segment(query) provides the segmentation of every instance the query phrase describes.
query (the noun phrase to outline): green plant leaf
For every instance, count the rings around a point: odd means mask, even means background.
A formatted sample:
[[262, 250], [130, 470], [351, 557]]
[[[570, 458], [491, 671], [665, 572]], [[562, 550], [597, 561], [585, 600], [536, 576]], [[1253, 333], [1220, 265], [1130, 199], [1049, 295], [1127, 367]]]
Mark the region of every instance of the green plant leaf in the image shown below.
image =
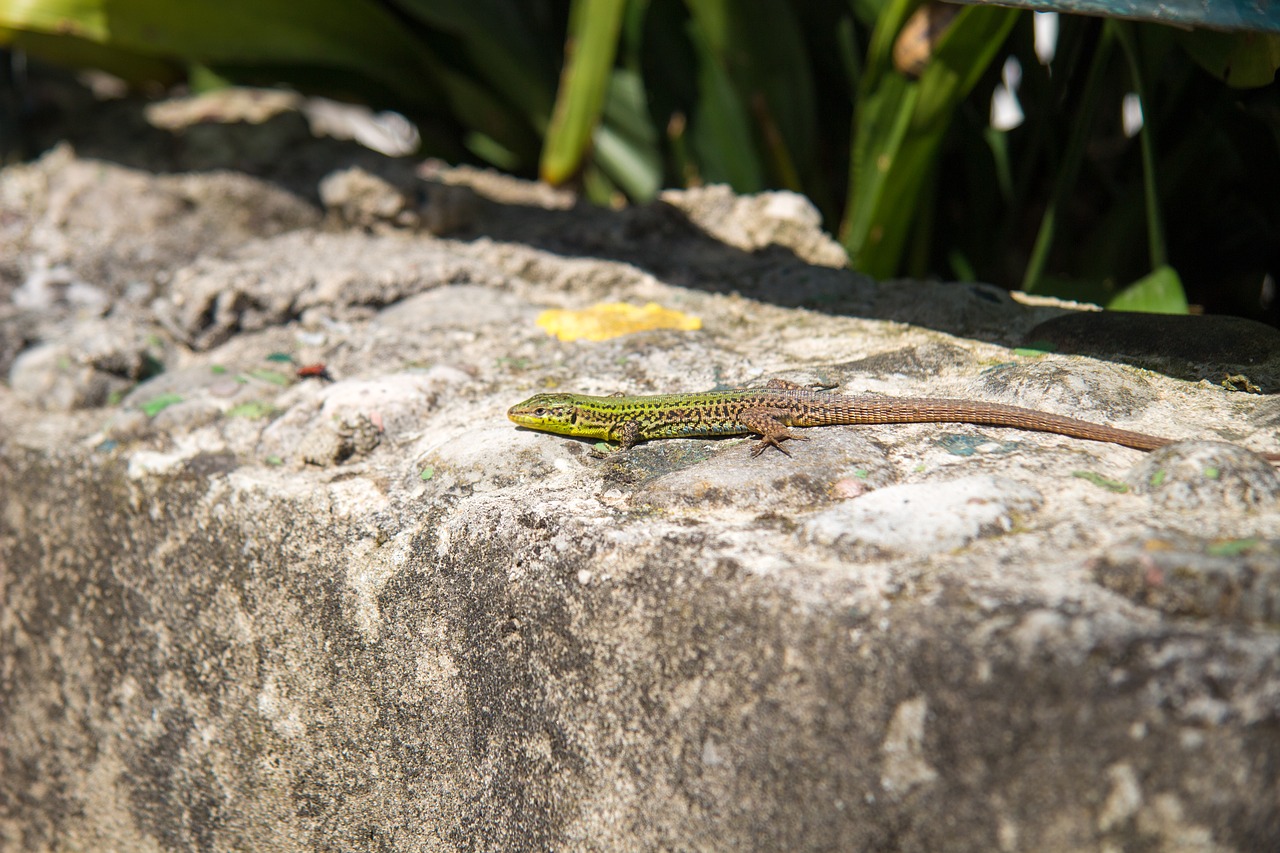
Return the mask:
[[1087, 481], [1094, 485], [1114, 493], [1123, 494], [1130, 491], [1130, 487], [1124, 483], [1110, 478], [1105, 477], [1094, 472], [1082, 470], [1078, 470], [1071, 473], [1073, 477]]
[[1022, 289], [1028, 293], [1051, 292], [1042, 285], [1044, 270], [1056, 236], [1059, 215], [1067, 203], [1086, 152], [1087, 134], [1092, 125], [1105, 84], [1104, 72], [1114, 44], [1115, 29], [1104, 27], [1093, 52], [1083, 89], [1082, 99], [1074, 117], [1061, 162], [1058, 166], [1050, 199], [1042, 215], [1039, 229], [1024, 271]]
[[851, 165], [851, 187], [842, 239], [854, 267], [877, 278], [889, 278], [899, 270], [907, 239], [927, 191], [940, 146], [956, 110], [1000, 50], [1019, 13], [1012, 10], [989, 6], [967, 7], [958, 14], [937, 45], [933, 55], [918, 81], [910, 81], [889, 68], [892, 41], [912, 4], [907, 0], [892, 4], [873, 34], [864, 81], [863, 99], [856, 118]]
[[700, 172], [709, 180], [729, 182], [739, 192], [753, 192], [770, 185], [804, 191], [806, 174], [817, 181], [814, 146], [817, 129], [811, 62], [795, 9], [783, 0], [758, 0], [748, 15], [730, 0], [685, 0], [691, 16], [689, 34], [697, 56], [698, 101], [692, 119], [691, 132]]
[[1211, 543], [1206, 547], [1205, 552], [1211, 556], [1232, 557], [1238, 556], [1255, 548], [1264, 541], [1258, 537], [1247, 537], [1249, 538], [1221, 540]]
[[[182, 63], [138, 54], [128, 50], [122, 50], [78, 36], [48, 33], [0, 26], [0, 46], [22, 50], [28, 54], [59, 65], [81, 68], [97, 68], [108, 72], [132, 84], [140, 84], [153, 81], [168, 85], [178, 82], [183, 76]], [[0, 11], [0, 25], [8, 21]]]
[[477, 75], [489, 85], [495, 94], [540, 132], [545, 131], [552, 110], [557, 56], [547, 36], [538, 26], [537, 14], [526, 4], [501, 0], [391, 0], [392, 4], [431, 27], [447, 34], [450, 42], [459, 46]]
[[1207, 30], [1196, 30], [1179, 34], [1184, 49], [1203, 69], [1228, 85], [1237, 88], [1255, 88], [1271, 85], [1280, 66], [1280, 34], [1251, 32], [1226, 33]]
[[569, 35], [565, 50], [566, 59], [554, 110], [543, 147], [539, 172], [542, 179], [553, 185], [563, 183], [579, 171], [593, 133], [599, 123], [616, 53], [625, 0], [573, 0], [570, 13]]
[[174, 393], [165, 393], [151, 399], [140, 405], [140, 410], [149, 417], [154, 417], [165, 409], [171, 406], [182, 402], [184, 398], [180, 394]]
[[[698, 93], [695, 111], [691, 118], [689, 134], [692, 150], [703, 178], [709, 182], [727, 183], [740, 193], [758, 192], [765, 187], [763, 165], [755, 144], [748, 114], [727, 72], [722, 66], [714, 48], [716, 30], [690, 25], [690, 35], [697, 57], [697, 83]], [[697, 7], [716, 8], [717, 3], [697, 3]]]
[[639, 74], [631, 70], [618, 68], [613, 72], [601, 122], [597, 127], [594, 136], [594, 161], [632, 200], [647, 201], [656, 195], [662, 183], [662, 161], [656, 133], [648, 114], [643, 82]]
[[438, 103], [421, 47], [398, 21], [372, 0], [314, 0], [303, 9], [288, 0], [186, 0], [178, 14], [167, 0], [131, 0], [128, 4], [111, 0], [44, 0], [37, 2], [0, 4], [0, 27], [56, 35], [70, 35], [120, 51], [158, 60], [180, 60], [208, 65], [269, 63], [282, 66], [296, 64], [347, 69], [384, 85], [412, 104]]
[[[1163, 267], [1167, 261], [1162, 214], [1160, 210], [1152, 125], [1151, 120], [1145, 120], [1139, 134], [1139, 141], [1142, 155], [1144, 194], [1148, 235], [1148, 248], [1150, 263], [1155, 268]], [[1149, 110], [1150, 99], [1145, 85], [1139, 57], [1134, 25], [1121, 20], [1110, 20], [1104, 25], [1113, 30], [1129, 67], [1131, 82], [1144, 112]]]
[[1127, 286], [1108, 302], [1106, 307], [1113, 310], [1168, 314], [1188, 314], [1188, 305], [1183, 286], [1176, 270], [1168, 266], [1162, 266], [1140, 279]]
[[[902, 76], [893, 75], [884, 78], [883, 84], [863, 100], [859, 112], [852, 154], [850, 194], [842, 236], [842, 241], [855, 268], [862, 269], [868, 252], [876, 250], [885, 237], [885, 220], [902, 218], [902, 214], [885, 210], [895, 201], [890, 189], [891, 171], [897, 161], [899, 175], [905, 168], [899, 159], [919, 94], [919, 88]], [[914, 200], [902, 200], [902, 206], [914, 208]], [[920, 164], [911, 167], [919, 170]]]

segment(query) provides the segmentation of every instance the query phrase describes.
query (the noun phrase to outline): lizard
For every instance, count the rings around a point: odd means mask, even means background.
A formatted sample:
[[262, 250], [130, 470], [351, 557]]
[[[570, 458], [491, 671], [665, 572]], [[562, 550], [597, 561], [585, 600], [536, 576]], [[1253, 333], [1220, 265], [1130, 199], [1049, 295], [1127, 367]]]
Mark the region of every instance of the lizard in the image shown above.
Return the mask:
[[[508, 409], [508, 418], [520, 426], [551, 433], [616, 441], [623, 450], [651, 439], [723, 436], [753, 434], [761, 437], [750, 453], [754, 458], [771, 446], [788, 456], [792, 455], [780, 444], [785, 440], [808, 440], [808, 436], [793, 432], [788, 428], [852, 424], [926, 423], [965, 423], [1046, 432], [1075, 438], [1115, 444], [1149, 452], [1179, 440], [1161, 437], [1008, 404], [956, 399], [841, 396], [775, 378], [761, 388], [643, 396], [596, 396], [568, 393], [540, 393]], [[1267, 460], [1280, 463], [1280, 453], [1262, 453]]]

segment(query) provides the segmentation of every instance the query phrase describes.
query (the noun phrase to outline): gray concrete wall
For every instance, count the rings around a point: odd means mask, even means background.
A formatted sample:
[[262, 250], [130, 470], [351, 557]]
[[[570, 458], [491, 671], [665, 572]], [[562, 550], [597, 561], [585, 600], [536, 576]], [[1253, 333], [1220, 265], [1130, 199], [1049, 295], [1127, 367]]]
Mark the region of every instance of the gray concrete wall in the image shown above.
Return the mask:
[[[0, 170], [4, 307], [0, 317], [0, 585], [0, 848], [7, 850], [1260, 850], [1280, 848], [1280, 478], [1253, 450], [1276, 450], [1276, 401], [1201, 380], [1229, 368], [1269, 391], [1277, 381], [1274, 332], [1208, 320], [1141, 353], [1093, 357], [1017, 349], [1077, 312], [1015, 301], [982, 286], [871, 282], [847, 272], [804, 201], [782, 194], [742, 200], [714, 187], [620, 214], [574, 206], [567, 196], [468, 169], [419, 172], [426, 208], [414, 208], [390, 177], [354, 172], [326, 186], [326, 215], [273, 179], [222, 173], [155, 175], [57, 150], [38, 163]], [[957, 424], [822, 428], [784, 455], [751, 458], [747, 441], [679, 440], [608, 454], [588, 442], [514, 429], [503, 411], [535, 390], [665, 392], [754, 383], [773, 377], [838, 383], [851, 392], [990, 398], [1190, 440], [1154, 454], [1039, 434]], [[542, 310], [652, 301], [702, 320], [700, 331], [649, 330], [595, 342], [553, 340], [537, 323]], [[277, 354], [327, 363], [336, 381], [299, 380]], [[1223, 364], [1188, 360], [1178, 347], [1217, 341]], [[125, 209], [169, 210], [138, 232], [119, 220]], [[266, 219], [229, 218], [217, 200], [232, 197]], [[1264, 357], [1247, 366], [1230, 363], [1235, 342]], [[1104, 340], [1124, 354], [1124, 328]]]

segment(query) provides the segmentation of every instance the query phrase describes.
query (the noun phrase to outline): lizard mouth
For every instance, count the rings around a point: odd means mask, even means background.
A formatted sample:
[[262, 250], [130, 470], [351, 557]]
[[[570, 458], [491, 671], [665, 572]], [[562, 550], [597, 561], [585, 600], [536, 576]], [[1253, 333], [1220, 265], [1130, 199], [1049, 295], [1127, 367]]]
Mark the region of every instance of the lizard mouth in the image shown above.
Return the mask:
[[531, 414], [517, 411], [513, 408], [506, 413], [509, 420], [521, 426], [532, 427], [540, 426], [546, 422], [546, 419], [535, 416]]
[[554, 432], [560, 432], [570, 429], [570, 424], [561, 419], [547, 416], [545, 413], [541, 415], [525, 411], [519, 411], [513, 408], [506, 413], [509, 420], [520, 426], [541, 431]]

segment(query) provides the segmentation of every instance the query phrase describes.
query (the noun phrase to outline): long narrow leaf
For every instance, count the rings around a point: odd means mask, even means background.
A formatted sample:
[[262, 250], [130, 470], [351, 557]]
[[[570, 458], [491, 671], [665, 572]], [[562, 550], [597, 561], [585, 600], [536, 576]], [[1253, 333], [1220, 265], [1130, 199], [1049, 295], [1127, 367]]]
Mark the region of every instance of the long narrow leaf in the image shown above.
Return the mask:
[[1084, 86], [1083, 98], [1067, 142], [1063, 160], [1058, 169], [1049, 203], [1042, 217], [1041, 224], [1024, 275], [1022, 289], [1029, 293], [1037, 292], [1047, 259], [1055, 237], [1058, 213], [1066, 203], [1069, 192], [1074, 183], [1084, 156], [1086, 134], [1092, 124], [1102, 90], [1102, 73], [1110, 56], [1115, 36], [1110, 29], [1104, 28], [1095, 50]]
[[40, 2], [0, 3], [0, 27], [52, 34], [69, 34], [124, 52], [132, 52], [159, 59], [181, 59], [207, 64], [304, 64], [351, 69], [385, 85], [410, 103], [421, 104], [433, 101], [429, 71], [420, 59], [420, 47], [395, 19], [373, 0], [312, 0], [304, 8], [289, 0], [186, 0], [178, 12], [169, 0], [136, 0], [126, 3], [103, 0], [44, 0]]
[[861, 261], [867, 248], [884, 240], [883, 226], [877, 229], [876, 224], [884, 215], [883, 207], [889, 194], [890, 171], [902, 149], [919, 94], [919, 88], [900, 76], [884, 77], [884, 84], [861, 103], [852, 156], [850, 196], [842, 240], [855, 268], [861, 268]]
[[708, 181], [727, 183], [740, 193], [759, 192], [765, 185], [765, 169], [756, 144], [747, 103], [727, 70], [724, 52], [728, 43], [731, 11], [725, 0], [685, 0], [692, 14], [688, 32], [697, 60], [697, 101], [690, 128], [692, 150], [703, 178]]
[[579, 170], [592, 134], [599, 121], [616, 53], [625, 0], [574, 0], [571, 8], [569, 38], [566, 47], [566, 59], [556, 103], [543, 148], [540, 169], [542, 179], [553, 185], [563, 183]]
[[642, 201], [652, 199], [661, 187], [662, 163], [656, 132], [649, 118], [643, 80], [637, 72], [618, 67], [613, 73], [604, 107], [603, 118], [594, 135], [594, 159], [603, 171], [633, 200]]
[[[1113, 28], [1129, 67], [1133, 86], [1144, 112], [1144, 122], [1138, 136], [1142, 155], [1144, 196], [1148, 229], [1148, 248], [1150, 260], [1153, 270], [1167, 266], [1163, 220], [1159, 202], [1151, 115], [1148, 114], [1150, 102], [1142, 74], [1132, 25], [1118, 20], [1106, 21], [1105, 26]], [[1185, 306], [1185, 296], [1181, 299]]]
[[870, 57], [864, 84], [874, 83], [859, 112], [853, 151], [850, 199], [842, 238], [854, 267], [878, 278], [890, 277], [899, 270], [905, 245], [943, 139], [956, 109], [1000, 50], [1019, 13], [1006, 9], [985, 6], [965, 8], [957, 15], [918, 81], [909, 81], [894, 72], [884, 70], [886, 39], [877, 31], [871, 46], [880, 73], [873, 75]]
[[127, 50], [119, 50], [107, 45], [80, 37], [62, 34], [56, 35], [30, 30], [17, 30], [0, 27], [0, 46], [18, 48], [31, 55], [52, 63], [80, 68], [95, 68], [104, 70], [128, 82], [138, 84], [157, 81], [165, 85], [177, 82], [183, 77], [183, 67], [181, 63], [143, 55]]
[[538, 30], [528, 4], [499, 0], [389, 0], [409, 15], [444, 33], [461, 47], [474, 70], [510, 108], [519, 113], [540, 133], [545, 131], [553, 105], [559, 44], [553, 49], [547, 38], [548, 34]]
[[720, 65], [704, 40], [694, 37], [699, 55], [698, 79], [699, 99], [690, 132], [694, 151], [703, 177], [708, 181], [727, 183], [740, 193], [758, 192], [764, 188], [764, 167], [755, 145], [748, 113], [728, 74]]
[[[794, 6], [784, 0], [756, 0], [749, 15], [733, 0], [685, 0], [691, 15], [691, 37], [699, 54], [699, 81], [707, 117], [726, 129], [743, 119], [744, 139], [750, 138], [759, 155], [739, 156], [739, 166], [726, 172], [735, 188], [741, 191], [772, 185], [803, 191], [805, 177], [816, 180], [814, 152], [816, 129], [815, 98], [810, 59]], [[735, 154], [728, 140], [718, 140], [715, 146], [695, 121], [695, 131], [709, 151], [720, 156]], [[713, 95], [733, 101], [707, 105], [706, 96]], [[713, 165], [704, 162], [704, 170], [716, 171]]]

